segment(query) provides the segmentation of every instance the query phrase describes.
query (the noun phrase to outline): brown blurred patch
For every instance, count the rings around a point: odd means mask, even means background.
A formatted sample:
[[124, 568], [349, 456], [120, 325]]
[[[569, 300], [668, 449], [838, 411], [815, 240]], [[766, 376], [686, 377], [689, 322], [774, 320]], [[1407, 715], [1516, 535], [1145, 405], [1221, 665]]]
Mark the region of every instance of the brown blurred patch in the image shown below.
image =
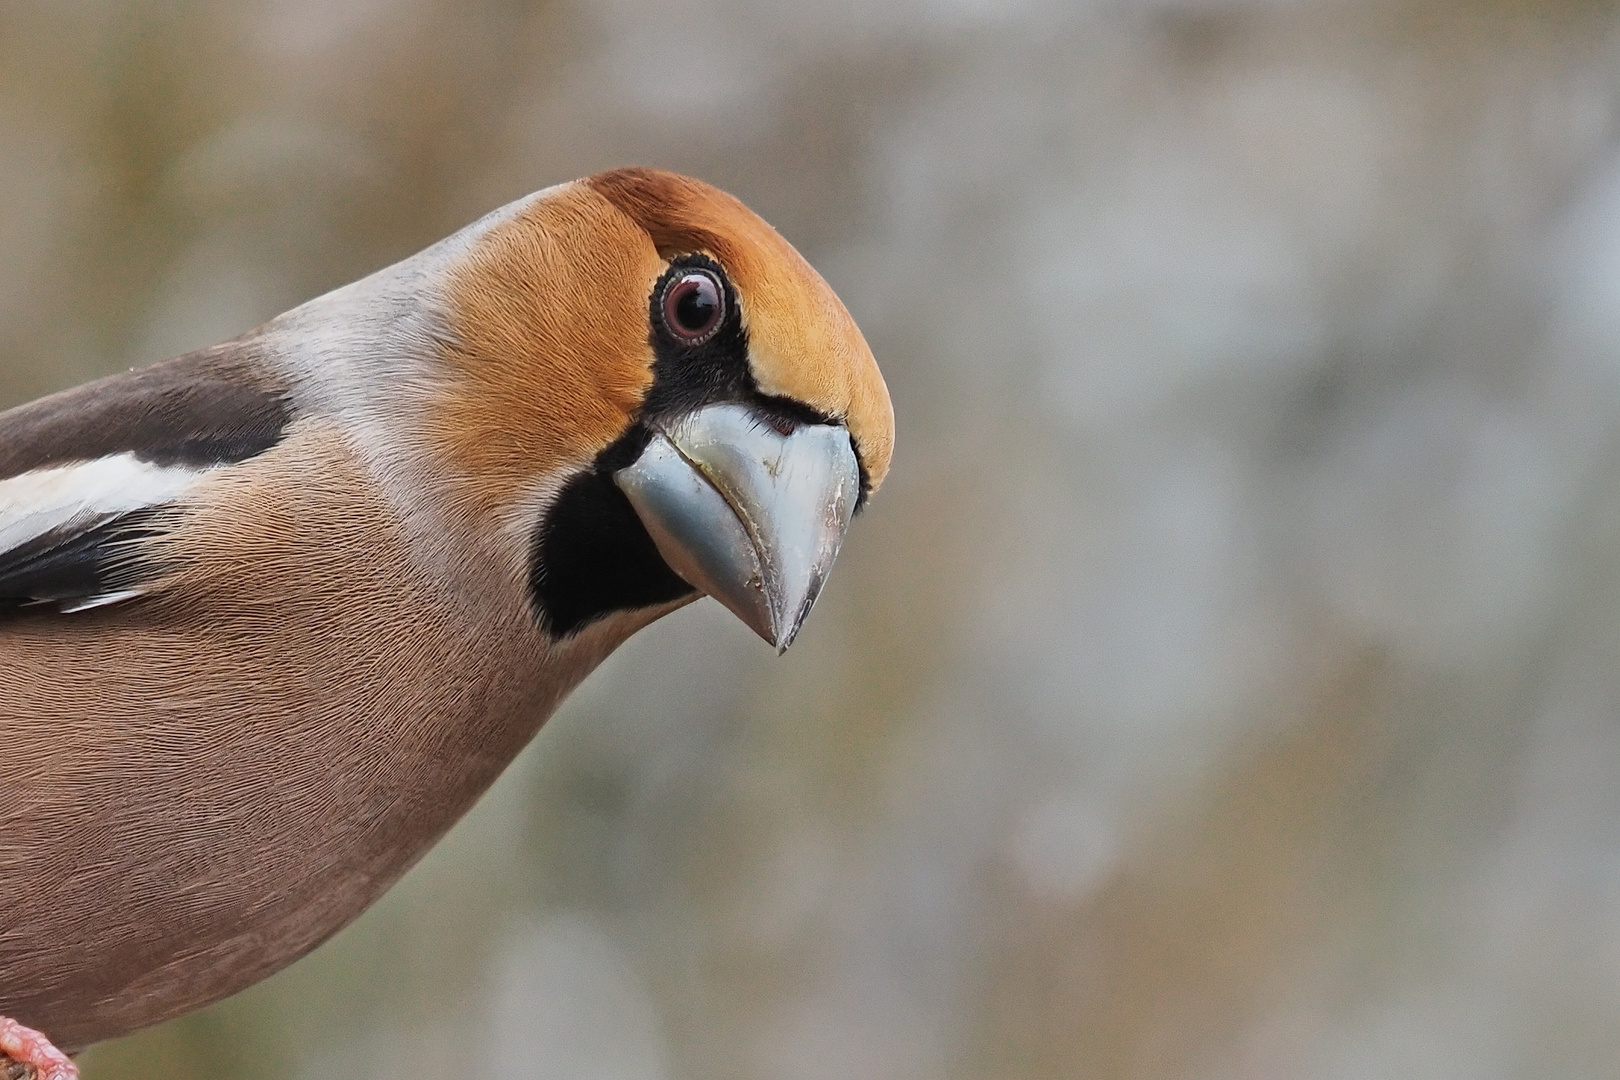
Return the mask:
[[1218, 787], [1171, 820], [1159, 822], [1120, 872], [1079, 906], [1026, 920], [1031, 911], [1020, 887], [1010, 881], [1000, 912], [1022, 912], [1014, 925], [990, 921], [988, 1001], [975, 1075], [1066, 1078], [1176, 1077], [1194, 1074], [1237, 1035], [1275, 988], [1277, 975], [1304, 946], [1339, 939], [1348, 923], [1365, 924], [1377, 885], [1370, 870], [1379, 853], [1344, 835], [1348, 821], [1375, 812], [1367, 800], [1378, 771], [1392, 766], [1389, 712], [1384, 707], [1395, 671], [1378, 649], [1350, 651], [1323, 685], [1313, 715], [1220, 777]]

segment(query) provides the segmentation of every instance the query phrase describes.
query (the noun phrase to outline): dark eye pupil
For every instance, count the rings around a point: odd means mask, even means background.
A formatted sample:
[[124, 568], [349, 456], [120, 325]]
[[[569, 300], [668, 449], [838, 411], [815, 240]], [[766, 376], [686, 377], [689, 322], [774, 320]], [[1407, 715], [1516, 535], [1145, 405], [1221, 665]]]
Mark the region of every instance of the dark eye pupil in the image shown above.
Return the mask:
[[669, 290], [665, 303], [666, 317], [673, 332], [678, 336], [695, 339], [710, 333], [719, 320], [721, 311], [721, 295], [718, 285], [710, 275], [702, 273], [692, 273], [678, 280]]

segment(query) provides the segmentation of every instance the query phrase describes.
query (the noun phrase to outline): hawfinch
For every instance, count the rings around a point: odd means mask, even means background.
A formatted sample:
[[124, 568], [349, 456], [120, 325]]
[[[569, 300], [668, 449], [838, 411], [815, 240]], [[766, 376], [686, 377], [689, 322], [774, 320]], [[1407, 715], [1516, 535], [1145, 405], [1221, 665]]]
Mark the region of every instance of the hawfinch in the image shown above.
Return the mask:
[[178, 1016], [264, 979], [344, 927], [391, 885], [472, 805], [568, 694], [610, 651], [648, 623], [707, 593], [781, 651], [792, 641], [827, 576], [851, 516], [877, 488], [889, 467], [894, 427], [887, 389], [862, 334], [829, 286], [777, 232], [733, 198], [691, 178], [631, 168], [557, 186], [511, 204], [407, 260], [296, 308], [239, 339], [0, 412], [0, 838], [0, 1017], [0, 1050], [51, 1080], [77, 1075], [48, 1039], [70, 1050]]

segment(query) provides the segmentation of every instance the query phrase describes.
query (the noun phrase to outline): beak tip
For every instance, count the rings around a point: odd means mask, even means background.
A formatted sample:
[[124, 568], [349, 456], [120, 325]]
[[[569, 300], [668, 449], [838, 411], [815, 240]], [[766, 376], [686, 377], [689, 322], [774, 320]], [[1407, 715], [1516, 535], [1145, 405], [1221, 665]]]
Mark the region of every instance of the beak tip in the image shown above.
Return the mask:
[[780, 629], [773, 625], [769, 633], [760, 635], [766, 642], [774, 648], [778, 656], [784, 655], [796, 638], [798, 627], [794, 626]]
[[796, 613], [790, 616], [786, 614], [773, 612], [771, 621], [773, 632], [770, 642], [776, 649], [779, 656], [784, 654], [793, 644], [807, 619], [819, 589], [820, 581], [815, 581], [807, 596], [799, 603]]

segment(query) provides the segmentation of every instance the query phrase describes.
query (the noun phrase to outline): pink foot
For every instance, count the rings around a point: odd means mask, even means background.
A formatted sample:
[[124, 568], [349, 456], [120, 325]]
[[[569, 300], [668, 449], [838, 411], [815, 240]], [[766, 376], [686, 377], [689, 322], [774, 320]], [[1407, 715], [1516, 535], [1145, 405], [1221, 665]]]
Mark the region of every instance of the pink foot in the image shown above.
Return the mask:
[[0, 1052], [16, 1062], [33, 1067], [35, 1080], [78, 1080], [79, 1073], [74, 1063], [43, 1035], [8, 1018], [0, 1017]]

